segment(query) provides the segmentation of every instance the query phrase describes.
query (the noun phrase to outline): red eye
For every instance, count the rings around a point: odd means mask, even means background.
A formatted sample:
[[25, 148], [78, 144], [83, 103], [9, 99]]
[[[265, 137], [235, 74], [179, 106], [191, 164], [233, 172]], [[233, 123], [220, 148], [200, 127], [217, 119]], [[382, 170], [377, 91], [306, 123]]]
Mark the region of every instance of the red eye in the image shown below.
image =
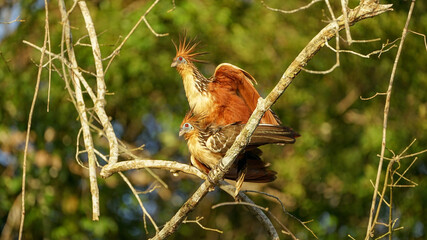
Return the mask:
[[178, 60], [181, 61], [184, 59], [182, 57], [178, 57]]
[[190, 126], [189, 125], [187, 122], [184, 126], [185, 126], [186, 128]]

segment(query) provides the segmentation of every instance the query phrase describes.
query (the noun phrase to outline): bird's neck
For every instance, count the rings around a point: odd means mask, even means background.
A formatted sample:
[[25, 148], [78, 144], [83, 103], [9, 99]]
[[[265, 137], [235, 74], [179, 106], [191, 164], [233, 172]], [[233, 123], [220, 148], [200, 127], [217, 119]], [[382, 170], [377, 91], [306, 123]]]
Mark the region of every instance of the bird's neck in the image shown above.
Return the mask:
[[212, 104], [212, 99], [209, 92], [208, 93], [208, 88], [209, 80], [200, 73], [196, 67], [193, 66], [183, 69], [179, 72], [182, 77], [185, 91], [190, 107], [197, 114], [202, 114], [207, 112]]

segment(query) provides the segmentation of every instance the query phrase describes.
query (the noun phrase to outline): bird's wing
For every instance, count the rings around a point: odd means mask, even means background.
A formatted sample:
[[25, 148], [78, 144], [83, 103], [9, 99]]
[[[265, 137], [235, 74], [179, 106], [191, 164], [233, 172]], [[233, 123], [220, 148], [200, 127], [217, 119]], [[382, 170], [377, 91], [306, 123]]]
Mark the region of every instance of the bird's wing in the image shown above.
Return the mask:
[[[228, 63], [222, 63], [215, 68], [214, 79], [214, 83], [228, 90], [233, 91], [240, 97], [241, 97], [247, 106], [251, 113], [255, 110], [258, 100], [260, 96], [253, 84], [257, 81], [249, 73], [242, 69], [238, 67]], [[273, 111], [269, 110], [265, 114], [261, 120], [261, 123], [265, 123], [277, 125], [281, 123]]]
[[225, 154], [226, 152], [231, 146], [235, 139], [237, 135], [236, 136], [234, 132], [226, 131], [222, 131], [223, 127], [211, 127], [208, 129], [209, 133], [206, 133], [205, 139], [206, 143], [206, 147], [211, 151], [215, 153]]
[[[301, 136], [292, 129], [288, 127], [284, 126], [267, 124], [261, 124], [257, 126], [251, 138], [248, 147], [255, 147], [267, 144], [291, 144], [295, 142], [295, 137]], [[204, 138], [206, 142], [206, 147], [211, 151], [216, 153], [225, 154], [227, 150], [231, 147], [239, 133], [244, 128], [245, 124], [236, 123], [223, 126], [211, 126], [208, 130], [204, 132]]]
[[[291, 128], [284, 126], [279, 125], [263, 124], [259, 124], [255, 130], [248, 145], [251, 146], [259, 146], [267, 144], [291, 144], [295, 142], [297, 137], [301, 136]], [[242, 128], [245, 126], [241, 124], [237, 128]]]

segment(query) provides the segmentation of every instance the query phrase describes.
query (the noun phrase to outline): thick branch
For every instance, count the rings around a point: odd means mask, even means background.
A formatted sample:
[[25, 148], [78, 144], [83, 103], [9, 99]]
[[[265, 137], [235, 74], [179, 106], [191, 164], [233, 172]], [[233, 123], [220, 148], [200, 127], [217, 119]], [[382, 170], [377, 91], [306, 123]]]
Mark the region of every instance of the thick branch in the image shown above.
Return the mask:
[[[291, 64], [285, 72], [277, 85], [264, 100], [260, 99], [256, 108], [245, 127], [241, 132], [232, 146], [227, 152], [226, 156], [222, 160], [214, 169], [210, 171], [209, 176], [210, 181], [205, 181], [195, 193], [184, 204], [157, 235], [152, 239], [164, 239], [171, 235], [178, 227], [188, 214], [191, 211], [196, 207], [199, 202], [207, 193], [212, 186], [218, 182], [230, 168], [234, 160], [239, 153], [247, 144], [252, 134], [263, 115], [270, 107], [283, 93], [300, 71], [302, 67], [306, 65], [309, 60], [324, 46], [326, 42], [336, 34], [336, 26], [338, 23], [338, 30], [343, 29], [345, 22], [342, 16], [335, 22], [329, 24], [319, 32], [301, 52]], [[362, 4], [348, 12], [348, 24], [352, 25], [361, 20], [372, 17], [391, 10], [391, 5], [382, 5], [374, 3]]]
[[147, 168], [151, 168], [164, 169], [176, 172], [183, 172], [189, 174], [194, 175], [202, 179], [206, 179], [206, 175], [196, 168], [189, 165], [173, 161], [159, 160], [147, 160], [135, 159], [137, 160], [122, 161], [112, 165], [108, 168], [103, 168], [100, 173], [101, 177], [106, 178], [117, 172], [121, 172], [129, 170]]
[[94, 109], [105, 131], [109, 144], [110, 149], [109, 162], [108, 164], [112, 164], [116, 163], [119, 155], [117, 138], [116, 137], [112, 126], [104, 109], [106, 101], [105, 100], [106, 87], [104, 79], [104, 72], [102, 62], [101, 52], [99, 46], [97, 37], [93, 22], [88, 9], [85, 1], [79, 1], [78, 3], [85, 21], [92, 47], [93, 54], [96, 68], [97, 90], [97, 98], [94, 104]]
[[[92, 196], [92, 220], [99, 220], [100, 211], [99, 210], [99, 190], [97, 185], [96, 172], [96, 156], [94, 150], [93, 140], [90, 131], [83, 94], [80, 82], [73, 73], [70, 73], [76, 96], [77, 108], [79, 115], [83, 131], [83, 135], [85, 147], [88, 153], [90, 187]], [[73, 69], [78, 69], [78, 66], [71, 41], [71, 32], [70, 25], [67, 12], [65, 6], [64, 0], [59, 0], [58, 2], [62, 18], [63, 30], [66, 38], [62, 40], [66, 42], [68, 56], [71, 63]], [[81, 72], [79, 75], [81, 76]]]

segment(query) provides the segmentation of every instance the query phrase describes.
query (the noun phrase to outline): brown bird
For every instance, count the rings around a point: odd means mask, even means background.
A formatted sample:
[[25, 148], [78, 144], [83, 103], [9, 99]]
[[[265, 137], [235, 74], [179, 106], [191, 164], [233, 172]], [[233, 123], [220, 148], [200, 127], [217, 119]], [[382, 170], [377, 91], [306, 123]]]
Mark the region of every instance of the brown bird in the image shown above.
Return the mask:
[[[177, 52], [170, 67], [175, 67], [182, 78], [185, 91], [190, 107], [195, 115], [202, 116], [207, 123], [212, 123], [220, 125], [225, 125], [237, 122], [246, 123], [252, 113], [255, 109], [260, 95], [252, 84], [257, 82], [247, 71], [228, 63], [223, 63], [216, 67], [214, 74], [209, 79], [202, 75], [193, 62], [204, 62], [196, 58], [204, 53], [195, 53], [195, 49], [198, 43], [193, 44], [191, 41], [188, 41], [184, 38], [180, 40], [179, 47], [174, 43]], [[280, 121], [274, 112], [270, 110], [265, 113], [260, 122], [268, 124], [279, 125]]]
[[[190, 111], [185, 117], [180, 129], [179, 135], [184, 137], [187, 142], [188, 147], [191, 154], [191, 161], [194, 166], [207, 174], [212, 168], [216, 166], [225, 155], [227, 151], [232, 145], [238, 135], [245, 125], [239, 122], [225, 125], [210, 124], [205, 125]], [[295, 138], [300, 135], [290, 128], [284, 126], [268, 124], [259, 124], [255, 130], [250, 141], [246, 147], [238, 156], [230, 170], [224, 177], [232, 180], [236, 180], [236, 193], [238, 193], [243, 182], [272, 182], [276, 177], [276, 172], [268, 169], [268, 165], [264, 163], [260, 157], [263, 152], [257, 147], [267, 144], [290, 144], [295, 142]]]

